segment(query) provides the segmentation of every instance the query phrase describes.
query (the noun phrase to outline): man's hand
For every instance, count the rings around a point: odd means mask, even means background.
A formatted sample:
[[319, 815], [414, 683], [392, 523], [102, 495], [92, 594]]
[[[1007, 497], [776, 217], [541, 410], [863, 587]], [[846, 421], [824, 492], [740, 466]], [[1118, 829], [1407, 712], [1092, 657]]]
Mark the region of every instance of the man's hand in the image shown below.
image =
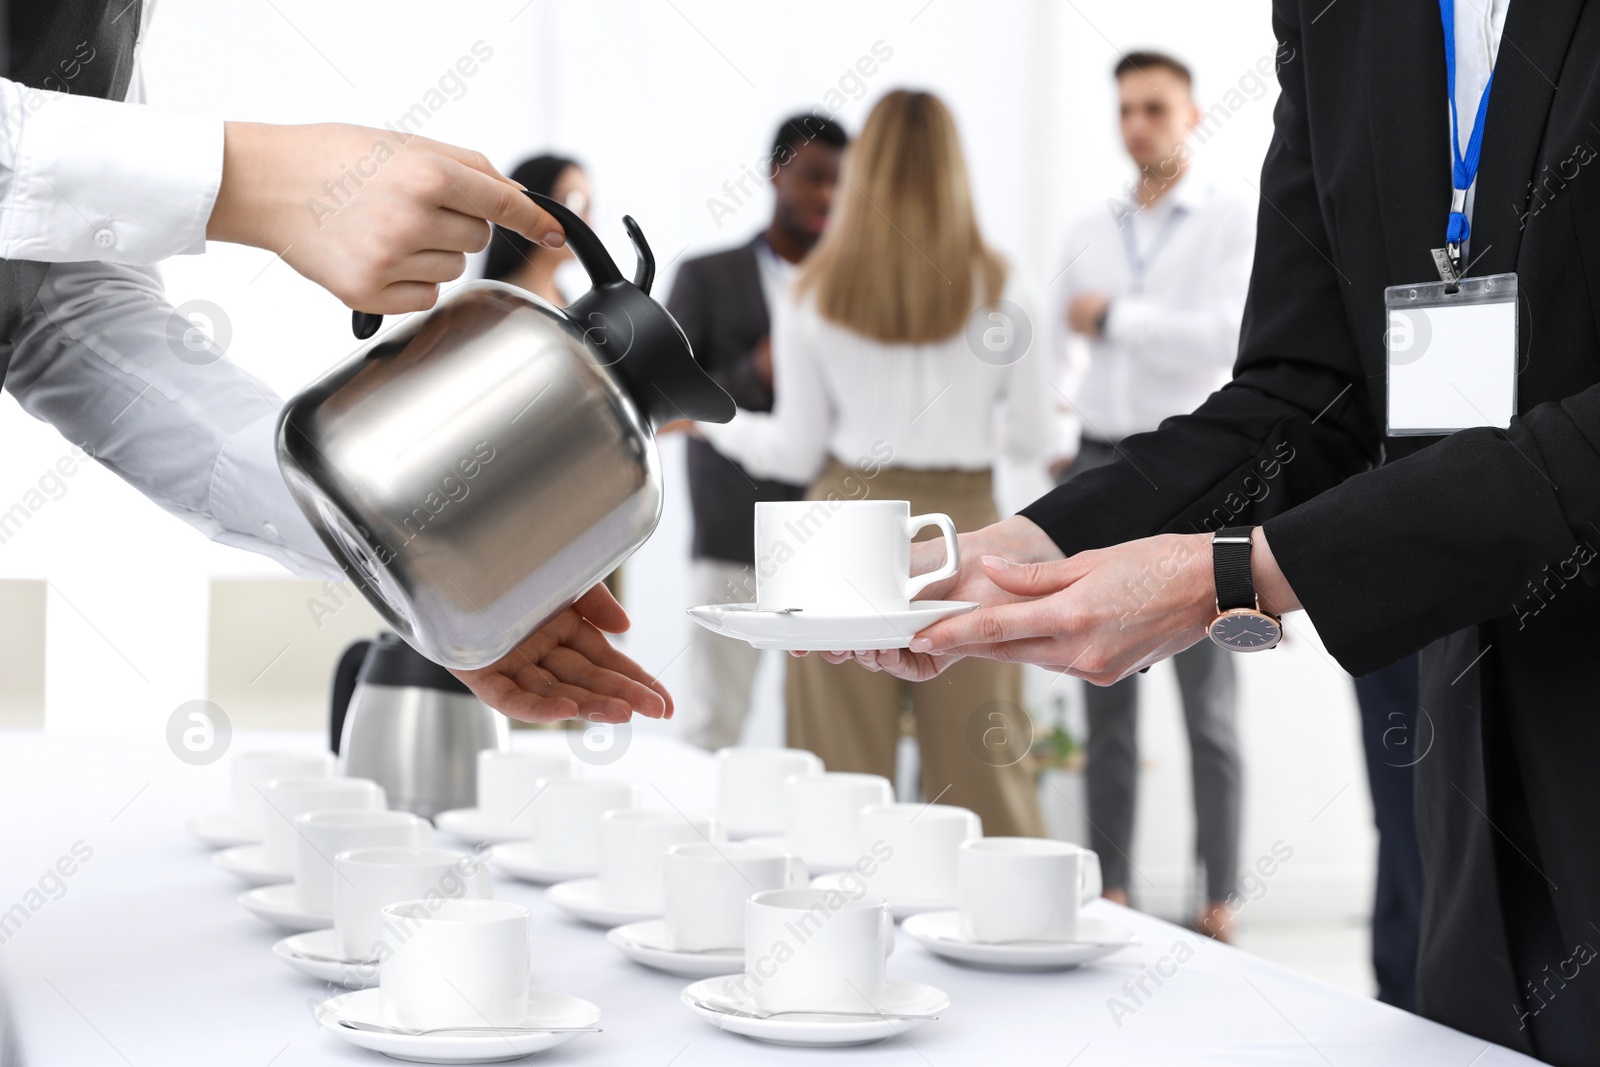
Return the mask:
[[671, 718], [673, 700], [659, 681], [609, 643], [605, 634], [626, 632], [630, 620], [603, 584], [592, 588], [575, 603], [493, 665], [473, 671], [453, 671], [483, 702], [511, 718], [537, 723], [582, 716], [592, 722], [627, 722], [634, 711], [652, 718]]
[[[980, 561], [984, 555], [996, 555], [1011, 559], [1037, 561], [1061, 559], [1061, 551], [1037, 525], [1020, 516], [1014, 516], [983, 529], [959, 536], [961, 559], [956, 575], [925, 588], [922, 598], [976, 602], [986, 607], [1016, 603], [1024, 599], [991, 581]], [[931, 655], [902, 649], [894, 650], [821, 653], [832, 664], [854, 660], [870, 671], [883, 671], [909, 681], [924, 681], [937, 675], [962, 655]], [[937, 569], [943, 562], [943, 543], [939, 539], [912, 544], [911, 570], [913, 575]]]
[[[979, 560], [991, 581], [1024, 601], [985, 608], [934, 624], [912, 639], [913, 653], [978, 656], [1052, 666], [1097, 684], [1108, 685], [1205, 639], [1216, 609], [1210, 534], [1153, 536], [1109, 548], [1082, 552], [1058, 562], [1015, 563], [992, 555]], [[1252, 573], [1263, 608], [1278, 615], [1300, 606], [1276, 562], [1260, 528], [1253, 534]]]
[[560, 247], [566, 238], [558, 224], [480, 154], [421, 137], [345, 124], [289, 126], [229, 122], [225, 128], [223, 175], [207, 229], [207, 238], [256, 246], [278, 253], [289, 265], [357, 310], [386, 314], [423, 310], [436, 303], [440, 284], [458, 278], [465, 270], [466, 254], [482, 250], [489, 243], [492, 221], [548, 247]]
[[1080, 294], [1072, 299], [1068, 307], [1067, 318], [1068, 326], [1075, 332], [1096, 338], [1101, 337], [1100, 317], [1110, 305], [1110, 298], [1104, 294], [1091, 292]]

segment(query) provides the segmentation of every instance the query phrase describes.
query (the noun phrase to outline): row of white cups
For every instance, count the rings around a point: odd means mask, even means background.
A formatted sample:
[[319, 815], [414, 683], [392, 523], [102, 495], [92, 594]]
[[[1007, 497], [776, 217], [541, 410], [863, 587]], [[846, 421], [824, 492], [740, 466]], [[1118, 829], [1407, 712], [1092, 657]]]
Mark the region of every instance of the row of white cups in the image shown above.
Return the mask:
[[682, 992], [686, 1006], [719, 1027], [774, 1042], [828, 1046], [876, 1041], [937, 1016], [950, 1002], [942, 990], [887, 975], [896, 919], [926, 949], [964, 963], [1007, 969], [1050, 969], [1089, 963], [1134, 942], [1130, 931], [1079, 912], [1101, 890], [1098, 856], [1069, 843], [1035, 838], [984, 838], [975, 812], [945, 804], [895, 804], [889, 781], [876, 775], [825, 772], [813, 753], [787, 749], [734, 748], [717, 753], [718, 813], [709, 817], [642, 805], [647, 793], [636, 783], [589, 776], [567, 753], [486, 751], [479, 755], [477, 808], [440, 814], [438, 829], [478, 848], [469, 853], [435, 847], [427, 820], [386, 809], [382, 788], [368, 780], [338, 777], [332, 757], [319, 754], [247, 753], [233, 763], [233, 812], [191, 821], [192, 830], [220, 850], [212, 860], [253, 886], [239, 902], [264, 920], [300, 932], [277, 943], [273, 951], [300, 971], [359, 991], [329, 999], [320, 1015], [326, 1028], [375, 1051], [439, 1062], [484, 1062], [543, 1049], [596, 1029], [600, 1009], [583, 1000], [528, 989], [529, 912], [519, 905], [495, 900], [484, 858], [513, 878], [549, 885], [548, 900], [580, 921], [607, 928], [607, 941], [640, 964], [700, 979]]

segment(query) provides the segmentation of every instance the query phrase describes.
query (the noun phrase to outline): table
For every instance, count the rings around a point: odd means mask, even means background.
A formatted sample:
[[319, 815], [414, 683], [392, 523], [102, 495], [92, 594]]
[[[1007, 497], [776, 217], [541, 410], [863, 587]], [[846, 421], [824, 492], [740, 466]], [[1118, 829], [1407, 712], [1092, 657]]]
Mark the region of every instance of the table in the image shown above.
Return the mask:
[[[372, 1066], [392, 1062], [319, 1030], [311, 1008], [336, 991], [289, 969], [268, 950], [283, 934], [244, 912], [234, 900], [243, 887], [208, 861], [209, 852], [184, 829], [186, 818], [227, 808], [228, 759], [201, 768], [184, 764], [160, 740], [55, 738], [21, 731], [0, 733], [0, 918], [0, 980], [11, 1019], [0, 1019], [0, 1067]], [[953, 1003], [941, 1019], [878, 1045], [838, 1050], [783, 1049], [721, 1032], [692, 1016], [677, 998], [687, 980], [641, 968], [604, 943], [603, 932], [568, 920], [545, 901], [541, 888], [497, 877], [496, 896], [526, 904], [534, 913], [534, 985], [590, 999], [604, 1009], [603, 1030], [536, 1058], [540, 1063], [650, 1067], [836, 1063], [930, 1067], [1137, 1064], [1274, 1064], [1471, 1067], [1535, 1063], [1526, 1057], [1317, 981], [1106, 901], [1091, 905], [1096, 915], [1135, 927], [1142, 944], [1089, 968], [1044, 974], [991, 973], [942, 961], [900, 933], [889, 974], [945, 988]], [[640, 735], [619, 761], [593, 773], [642, 781], [649, 805], [707, 810], [715, 789], [709, 756], [674, 742]], [[320, 737], [255, 731], [234, 735], [231, 750], [316, 746]], [[517, 747], [563, 743], [546, 731], [515, 731]], [[1158, 966], [1172, 977], [1144, 981], [1145, 996], [1127, 991]], [[1175, 965], [1179, 945], [1191, 946], [1193, 957]]]

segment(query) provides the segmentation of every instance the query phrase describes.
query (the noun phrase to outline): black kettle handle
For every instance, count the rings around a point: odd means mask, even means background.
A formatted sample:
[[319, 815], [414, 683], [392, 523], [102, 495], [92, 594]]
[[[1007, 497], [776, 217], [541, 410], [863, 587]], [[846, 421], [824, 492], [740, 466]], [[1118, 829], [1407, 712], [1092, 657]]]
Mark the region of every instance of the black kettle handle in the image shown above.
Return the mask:
[[[562, 225], [567, 242], [590, 278], [591, 285], [596, 288], [624, 280], [621, 273], [608, 252], [595, 234], [579, 216], [564, 204], [548, 196], [528, 190], [527, 195]], [[634, 284], [648, 294], [655, 272], [654, 258], [636, 221], [625, 215], [624, 223], [638, 257]], [[352, 330], [357, 340], [366, 340], [376, 333], [383, 321], [383, 315], [359, 311], [352, 311]]]
[[341, 655], [334, 673], [330, 703], [330, 750], [337, 756], [340, 751], [344, 724], [360, 670], [373, 643], [371, 640], [358, 640], [350, 645]]

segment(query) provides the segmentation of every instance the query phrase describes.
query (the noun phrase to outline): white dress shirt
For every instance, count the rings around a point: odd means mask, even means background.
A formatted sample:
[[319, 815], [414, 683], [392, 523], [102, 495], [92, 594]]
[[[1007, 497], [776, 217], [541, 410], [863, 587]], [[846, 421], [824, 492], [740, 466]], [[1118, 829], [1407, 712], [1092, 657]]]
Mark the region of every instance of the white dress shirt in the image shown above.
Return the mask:
[[[774, 409], [770, 414], [741, 411], [729, 424], [698, 424], [712, 445], [759, 476], [806, 484], [820, 473], [830, 455], [848, 465], [875, 463], [892, 467], [982, 469], [992, 467], [1002, 450], [1020, 460], [1040, 460], [1056, 445], [1049, 386], [1049, 359], [1037, 344], [1010, 366], [997, 366], [976, 357], [964, 330], [945, 340], [926, 344], [891, 344], [870, 339], [821, 317], [811, 296], [798, 305], [787, 293], [773, 308]], [[1027, 310], [1030, 301], [1011, 285], [1003, 298]]]
[[1059, 389], [1068, 397], [1077, 385], [1073, 406], [1086, 436], [1108, 441], [1155, 429], [1164, 418], [1191, 411], [1231, 376], [1253, 255], [1255, 222], [1253, 205], [1189, 173], [1152, 206], [1136, 212], [1100, 207], [1078, 222], [1069, 239], [1060, 320], [1064, 324], [1067, 305], [1080, 294], [1096, 291], [1112, 299], [1103, 339], [1091, 339], [1063, 330], [1066, 343]]
[[[1485, 86], [1493, 70], [1510, 0], [1454, 0], [1454, 20], [1456, 51], [1455, 103], [1459, 125], [1459, 145], [1464, 155], [1475, 125], [1476, 113]], [[1475, 202], [1476, 181], [1468, 190], [1463, 209], [1470, 223]], [[1454, 170], [1454, 145], [1447, 156], [1448, 174]], [[1469, 241], [1463, 243], [1463, 263], [1470, 262]]]
[[[129, 103], [34, 90], [0, 78], [0, 257], [53, 263], [16, 336], [6, 386], [26, 412], [51, 424], [148, 497], [216, 541], [268, 555], [300, 575], [338, 579], [342, 575], [290, 497], [276, 465], [273, 437], [281, 401], [261, 381], [223, 358], [211, 362], [182, 346], [183, 329], [149, 264], [174, 253], [200, 253], [222, 173], [223, 123]], [[129, 96], [138, 94], [137, 72]]]

